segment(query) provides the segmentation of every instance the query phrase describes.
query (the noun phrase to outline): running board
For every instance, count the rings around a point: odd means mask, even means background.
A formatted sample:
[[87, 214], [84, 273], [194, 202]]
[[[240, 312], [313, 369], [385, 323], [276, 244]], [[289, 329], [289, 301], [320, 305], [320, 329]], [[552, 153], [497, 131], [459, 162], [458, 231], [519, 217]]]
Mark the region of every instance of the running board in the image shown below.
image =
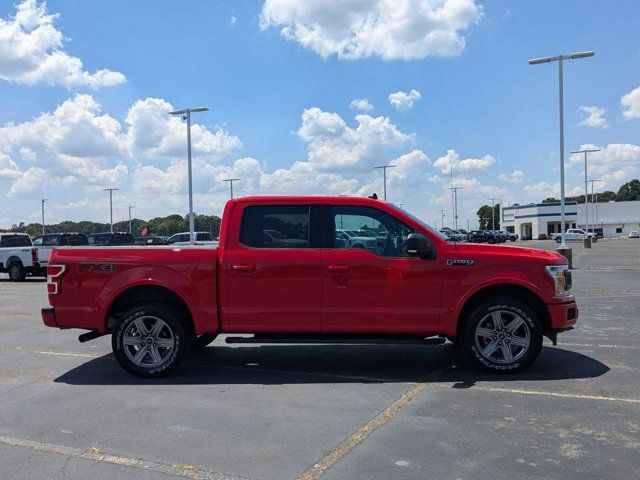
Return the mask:
[[440, 345], [446, 342], [446, 338], [434, 337], [410, 336], [376, 336], [354, 335], [265, 335], [255, 335], [252, 337], [228, 337], [224, 339], [227, 344], [273, 344], [277, 343], [306, 344], [400, 344], [423, 345]]

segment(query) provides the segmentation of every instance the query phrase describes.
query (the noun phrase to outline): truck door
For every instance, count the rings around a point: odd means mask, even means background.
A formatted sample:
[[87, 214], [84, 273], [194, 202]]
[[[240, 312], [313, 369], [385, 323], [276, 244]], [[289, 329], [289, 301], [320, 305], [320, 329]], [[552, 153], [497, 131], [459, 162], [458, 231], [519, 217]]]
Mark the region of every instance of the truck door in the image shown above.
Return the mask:
[[224, 322], [226, 318], [228, 332], [272, 332], [276, 333], [321, 332], [321, 252], [311, 217], [313, 206], [305, 205], [268, 204], [239, 206], [242, 210], [239, 215], [234, 214], [229, 226], [230, 236], [221, 252], [222, 277], [226, 283], [226, 299], [222, 296]]
[[415, 230], [388, 214], [375, 208], [355, 206], [333, 206], [331, 210], [331, 222], [334, 234], [336, 225], [345, 230], [355, 230], [377, 241], [374, 248], [354, 248], [334, 240], [333, 248], [323, 248], [322, 331], [328, 333], [437, 333], [439, 317], [441, 289], [441, 261], [409, 257], [405, 247], [406, 237]]

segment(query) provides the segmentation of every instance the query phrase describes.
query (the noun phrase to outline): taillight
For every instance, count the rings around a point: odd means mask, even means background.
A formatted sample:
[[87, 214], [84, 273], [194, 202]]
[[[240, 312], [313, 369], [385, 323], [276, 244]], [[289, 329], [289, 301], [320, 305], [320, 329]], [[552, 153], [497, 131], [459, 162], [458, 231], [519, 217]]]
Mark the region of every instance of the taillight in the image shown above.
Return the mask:
[[62, 276], [66, 270], [66, 266], [61, 264], [49, 264], [47, 270], [47, 290], [50, 295], [56, 295], [60, 293]]
[[37, 263], [38, 259], [37, 254], [37, 250], [36, 248], [32, 248], [31, 251], [32, 261], [33, 263]]

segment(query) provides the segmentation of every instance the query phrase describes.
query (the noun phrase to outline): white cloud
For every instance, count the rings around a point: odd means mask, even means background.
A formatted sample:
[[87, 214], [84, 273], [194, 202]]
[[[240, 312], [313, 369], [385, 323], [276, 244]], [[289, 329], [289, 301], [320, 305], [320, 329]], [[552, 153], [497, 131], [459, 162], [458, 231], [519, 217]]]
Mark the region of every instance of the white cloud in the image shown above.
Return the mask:
[[459, 154], [454, 150], [448, 150], [447, 154], [437, 159], [433, 165], [443, 174], [449, 174], [453, 168], [454, 175], [461, 173], [476, 172], [483, 172], [496, 163], [496, 159], [490, 155], [486, 155], [480, 158], [467, 158], [461, 160]]
[[371, 169], [377, 162], [387, 163], [389, 152], [409, 143], [413, 140], [413, 136], [401, 132], [390, 121], [388, 117], [373, 117], [363, 114], [356, 116], [357, 128], [350, 128], [339, 114], [322, 111], [316, 107], [305, 109], [302, 115], [302, 124], [296, 134], [309, 145], [308, 159], [320, 170], [329, 170], [337, 168], [345, 168], [366, 171]]
[[9, 155], [0, 152], [0, 179], [14, 179], [20, 177], [22, 172], [16, 163]]
[[499, 174], [497, 178], [502, 181], [512, 183], [521, 183], [523, 180], [524, 174], [525, 173], [518, 169], [514, 169], [510, 174]]
[[578, 124], [578, 126], [583, 126], [595, 128], [608, 128], [609, 124], [603, 116], [606, 113], [605, 109], [600, 108], [596, 106], [581, 106], [580, 110], [582, 113], [582, 120]]
[[411, 110], [415, 101], [421, 99], [421, 93], [413, 88], [409, 93], [400, 91], [393, 93], [389, 94], [388, 99], [390, 104], [394, 106], [397, 111], [406, 111]]
[[633, 90], [622, 97], [620, 102], [623, 109], [623, 114], [624, 118], [628, 120], [633, 119], [640, 118], [640, 87], [638, 87]]
[[460, 54], [465, 48], [464, 32], [472, 25], [479, 22], [483, 14], [482, 8], [473, 0], [355, 0], [302, 2], [298, 0], [266, 0], [261, 13], [260, 28], [281, 27], [281, 35], [326, 58], [332, 55], [349, 60], [377, 56], [386, 59], [421, 59], [428, 56], [439, 57], [452, 57]]
[[69, 89], [80, 87], [87, 87], [94, 90], [103, 87], [118, 85], [126, 81], [125, 76], [121, 73], [105, 69], [99, 70], [92, 74], [83, 69], [83, 63], [79, 58], [71, 56], [64, 51], [65, 38], [61, 32], [55, 28], [54, 21], [58, 18], [58, 14], [47, 14], [45, 2], [38, 4], [36, 0], [25, 0], [18, 4], [15, 16], [5, 20], [0, 18], [0, 78], [12, 82], [28, 84], [45, 83], [51, 85], [59, 85]]
[[557, 198], [560, 194], [560, 183], [558, 182], [553, 185], [550, 184], [545, 181], [542, 181], [537, 183], [529, 185], [525, 185], [523, 190], [527, 195], [528, 199], [536, 202], [540, 202], [546, 198], [552, 197]]
[[[167, 114], [174, 109], [172, 105], [164, 100], [155, 98], [149, 98], [136, 101], [129, 109], [125, 121], [128, 125], [126, 137], [126, 147], [134, 154], [143, 154], [149, 156], [176, 156], [184, 154], [186, 141], [186, 127], [180, 118]], [[218, 129], [214, 132], [199, 124], [192, 123], [192, 150], [194, 154], [207, 155], [214, 159], [220, 158], [241, 147], [241, 143], [238, 137], [230, 135], [222, 129]]]
[[374, 109], [374, 107], [366, 98], [364, 99], [356, 99], [351, 102], [349, 106], [350, 109], [355, 110], [366, 112], [370, 111], [370, 110]]
[[[596, 178], [602, 180], [598, 185], [599, 190], [607, 189], [617, 190], [621, 184], [635, 178], [640, 177], [640, 146], [633, 144], [611, 144], [604, 146], [599, 146], [591, 144], [580, 145], [580, 149], [599, 149], [602, 151], [589, 153], [588, 162], [588, 173], [590, 178]], [[584, 159], [583, 155], [577, 154], [573, 154], [569, 161], [569, 167], [579, 169], [579, 175], [582, 176], [582, 168]]]
[[[182, 170], [177, 158], [185, 158], [186, 130], [180, 119], [167, 115], [173, 108], [169, 103], [161, 99], [148, 98], [134, 103], [127, 113], [125, 131], [118, 120], [101, 111], [101, 107], [91, 95], [78, 94], [62, 103], [52, 112], [44, 112], [33, 120], [17, 124], [9, 123], [0, 128], [0, 178], [14, 180], [5, 194], [10, 197], [44, 191], [50, 187], [56, 190], [60, 187], [73, 185], [81, 191], [109, 185], [125, 185], [133, 177], [138, 185], [148, 185], [154, 189], [154, 181], [162, 182], [170, 190], [176, 187], [176, 172]], [[194, 158], [206, 165], [230, 154], [241, 146], [240, 140], [221, 129], [213, 131], [197, 123], [192, 125], [193, 148]], [[157, 167], [135, 166], [133, 173], [128, 165], [134, 158], [138, 162], [149, 162], [163, 156], [174, 162], [161, 176]]]

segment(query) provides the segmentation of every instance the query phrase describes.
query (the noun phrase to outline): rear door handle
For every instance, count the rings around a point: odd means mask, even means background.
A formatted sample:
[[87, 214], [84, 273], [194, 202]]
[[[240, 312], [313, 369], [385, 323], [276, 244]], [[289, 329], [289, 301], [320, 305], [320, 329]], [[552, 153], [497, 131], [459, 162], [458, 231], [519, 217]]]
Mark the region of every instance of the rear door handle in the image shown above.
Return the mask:
[[333, 265], [328, 265], [328, 271], [332, 273], [347, 273], [351, 270], [349, 265], [339, 265], [331, 264]]
[[232, 266], [232, 270], [233, 272], [244, 273], [251, 273], [251, 272], [255, 271], [255, 265], [253, 264], [233, 264]]

